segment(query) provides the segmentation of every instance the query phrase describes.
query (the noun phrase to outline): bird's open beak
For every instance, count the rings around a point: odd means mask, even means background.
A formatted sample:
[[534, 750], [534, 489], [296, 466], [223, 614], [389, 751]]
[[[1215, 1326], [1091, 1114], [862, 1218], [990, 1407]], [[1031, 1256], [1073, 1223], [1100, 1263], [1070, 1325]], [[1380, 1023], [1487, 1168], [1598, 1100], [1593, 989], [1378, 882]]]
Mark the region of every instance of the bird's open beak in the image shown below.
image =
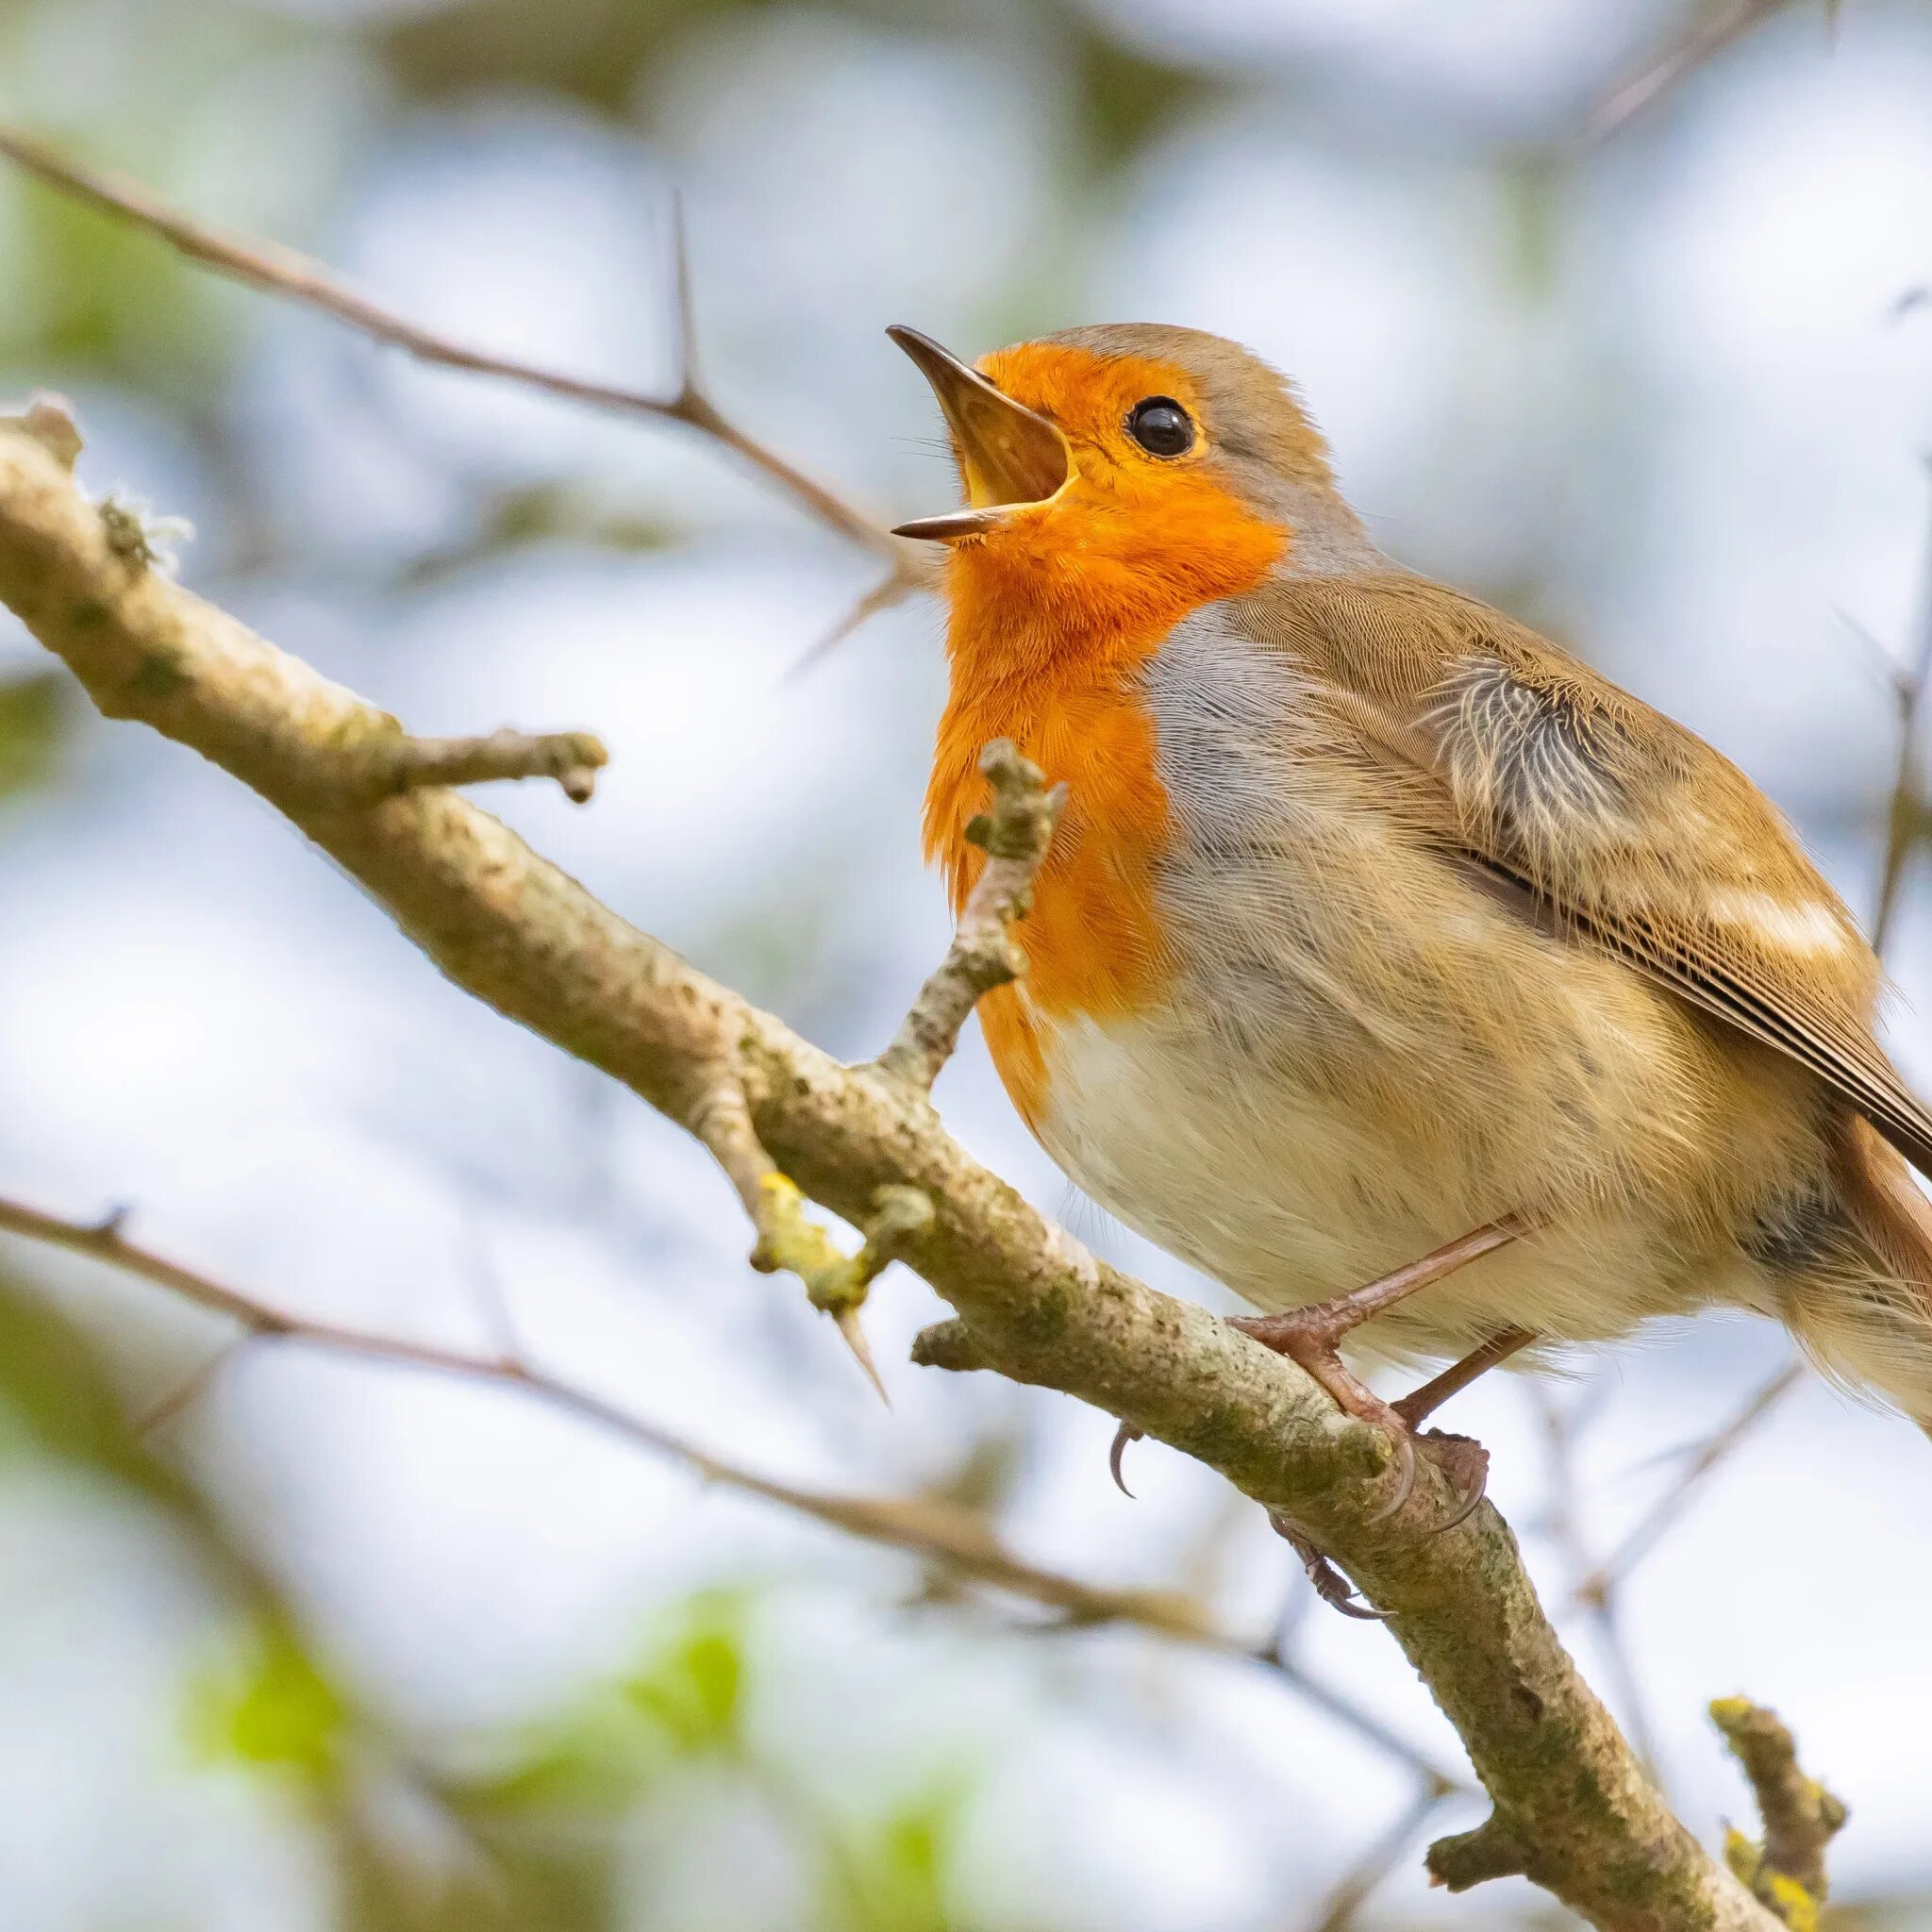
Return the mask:
[[986, 532], [1014, 511], [1047, 501], [1072, 480], [1075, 473], [1071, 448], [1061, 431], [1051, 421], [1011, 400], [984, 377], [924, 334], [898, 325], [886, 332], [908, 354], [932, 385], [956, 445], [966, 482], [970, 508], [900, 525], [893, 534], [945, 541]]

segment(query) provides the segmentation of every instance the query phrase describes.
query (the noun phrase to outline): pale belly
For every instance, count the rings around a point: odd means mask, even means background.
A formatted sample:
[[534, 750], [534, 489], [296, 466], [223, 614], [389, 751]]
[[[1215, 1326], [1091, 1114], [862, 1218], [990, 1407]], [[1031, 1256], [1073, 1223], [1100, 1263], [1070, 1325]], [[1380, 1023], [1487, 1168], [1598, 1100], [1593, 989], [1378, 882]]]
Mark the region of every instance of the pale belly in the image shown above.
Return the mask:
[[1360, 1332], [1367, 1357], [1418, 1361], [1459, 1355], [1507, 1325], [1561, 1341], [1613, 1340], [1648, 1319], [1724, 1301], [1772, 1311], [1777, 1290], [1740, 1241], [1767, 1200], [1804, 1185], [1824, 1160], [1797, 1075], [1757, 1049], [1721, 1038], [1624, 967], [1464, 911], [1460, 934], [1417, 954], [1406, 974], [1375, 971], [1348, 985], [1307, 955], [1183, 978], [1171, 1001], [1128, 1019], [1065, 1018], [1041, 1026], [1049, 1077], [1040, 1138], [1073, 1180], [1124, 1224], [1265, 1309], [1301, 1305], [1363, 1283], [1508, 1211], [1536, 1217], [1543, 1231], [1472, 1264]]

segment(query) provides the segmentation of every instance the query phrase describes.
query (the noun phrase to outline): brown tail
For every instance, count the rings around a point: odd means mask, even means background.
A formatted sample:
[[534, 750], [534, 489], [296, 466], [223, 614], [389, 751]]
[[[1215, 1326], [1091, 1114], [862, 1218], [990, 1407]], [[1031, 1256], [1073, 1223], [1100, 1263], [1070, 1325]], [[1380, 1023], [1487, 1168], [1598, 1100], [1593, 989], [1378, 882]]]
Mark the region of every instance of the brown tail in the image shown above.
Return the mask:
[[1860, 1391], [1887, 1398], [1932, 1434], [1932, 1202], [1921, 1191], [1904, 1159], [1862, 1117], [1849, 1117], [1834, 1163], [1834, 1181], [1852, 1236], [1840, 1263], [1821, 1271], [1792, 1288], [1787, 1319], [1800, 1341], [1828, 1374]]

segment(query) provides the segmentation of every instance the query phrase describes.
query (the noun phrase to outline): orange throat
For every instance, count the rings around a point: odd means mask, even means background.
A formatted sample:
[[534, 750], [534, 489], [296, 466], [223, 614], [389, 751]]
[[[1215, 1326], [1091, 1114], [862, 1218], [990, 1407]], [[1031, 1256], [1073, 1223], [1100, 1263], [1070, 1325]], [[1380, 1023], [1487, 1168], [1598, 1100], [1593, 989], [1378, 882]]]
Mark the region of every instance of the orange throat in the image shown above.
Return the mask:
[[956, 546], [946, 561], [950, 694], [940, 723], [924, 821], [925, 857], [941, 865], [957, 915], [978, 875], [984, 856], [963, 837], [967, 823], [987, 805], [977, 756], [989, 741], [1009, 737], [1053, 781], [1067, 783], [1071, 800], [1038, 881], [1034, 908], [1018, 934], [1030, 966], [1025, 979], [989, 995], [978, 1008], [984, 1034], [1006, 1088], [1028, 1125], [1038, 1131], [1048, 1103], [1051, 1033], [1079, 1016], [1104, 1022], [1140, 1011], [1159, 995], [1167, 970], [1153, 886], [1169, 834], [1169, 801], [1158, 770], [1158, 723], [1141, 690], [1139, 674], [1177, 623], [1201, 606], [1257, 587], [1285, 550], [1288, 535], [1216, 491], [1202, 514], [1089, 519], [1067, 505]]

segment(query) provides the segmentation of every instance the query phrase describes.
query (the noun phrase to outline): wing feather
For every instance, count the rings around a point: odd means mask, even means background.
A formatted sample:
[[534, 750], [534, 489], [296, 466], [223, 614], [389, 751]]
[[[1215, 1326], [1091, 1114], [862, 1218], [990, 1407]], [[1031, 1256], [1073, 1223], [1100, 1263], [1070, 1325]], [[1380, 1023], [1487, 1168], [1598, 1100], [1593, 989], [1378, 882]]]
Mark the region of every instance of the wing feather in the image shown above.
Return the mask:
[[1529, 898], [1541, 918], [1627, 961], [1692, 1005], [1809, 1070], [1868, 1119], [1921, 1172], [1932, 1177], [1932, 1115], [1905, 1085], [1873, 1035], [1879, 966], [1846, 908], [1805, 856], [1790, 829], [1748, 778], [1712, 748], [1501, 613], [1423, 578], [1389, 575], [1279, 579], [1236, 607], [1236, 625], [1257, 641], [1293, 654], [1312, 695], [1373, 757], [1401, 769], [1404, 810], [1420, 810], [1448, 850]]

